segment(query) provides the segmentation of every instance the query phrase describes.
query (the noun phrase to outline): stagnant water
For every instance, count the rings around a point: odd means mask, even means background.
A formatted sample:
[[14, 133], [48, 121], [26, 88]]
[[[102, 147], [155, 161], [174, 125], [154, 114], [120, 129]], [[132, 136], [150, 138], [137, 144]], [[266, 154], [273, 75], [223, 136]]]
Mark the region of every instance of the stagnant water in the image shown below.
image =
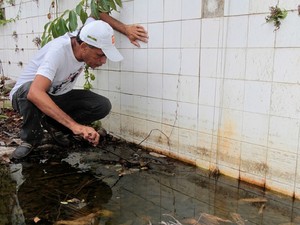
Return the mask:
[[41, 149], [35, 152], [25, 160], [0, 166], [0, 225], [45, 224], [71, 224], [118, 225], [183, 224], [205, 225], [224, 224], [256, 224], [277, 225], [300, 224], [300, 208], [299, 201], [277, 194], [222, 176], [210, 177], [208, 172], [174, 160], [152, 154], [132, 146], [121, 144], [113, 144], [100, 149], [84, 149], [80, 151], [76, 151], [61, 149]]

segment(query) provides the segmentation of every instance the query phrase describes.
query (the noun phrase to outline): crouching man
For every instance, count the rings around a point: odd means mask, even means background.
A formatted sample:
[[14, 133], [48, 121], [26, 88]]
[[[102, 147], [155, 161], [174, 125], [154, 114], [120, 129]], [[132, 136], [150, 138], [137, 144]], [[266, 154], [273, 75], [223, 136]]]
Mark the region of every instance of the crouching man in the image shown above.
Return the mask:
[[68, 138], [70, 134], [80, 136], [95, 146], [99, 143], [99, 135], [94, 128], [85, 125], [105, 117], [111, 111], [111, 102], [105, 97], [97, 94], [91, 91], [73, 89], [76, 81], [86, 65], [92, 68], [99, 67], [106, 63], [107, 58], [112, 61], [121, 61], [123, 58], [114, 45], [114, 35], [113, 30], [106, 22], [100, 21], [92, 21], [79, 30], [77, 36], [72, 36], [68, 33], [51, 41], [41, 48], [22, 73], [10, 94], [13, 108], [20, 113], [23, 118], [23, 122], [20, 133], [21, 143], [12, 154], [12, 158], [19, 159], [28, 155], [40, 142], [43, 136], [43, 128], [47, 129], [55, 141], [62, 146], [68, 146], [70, 142]]

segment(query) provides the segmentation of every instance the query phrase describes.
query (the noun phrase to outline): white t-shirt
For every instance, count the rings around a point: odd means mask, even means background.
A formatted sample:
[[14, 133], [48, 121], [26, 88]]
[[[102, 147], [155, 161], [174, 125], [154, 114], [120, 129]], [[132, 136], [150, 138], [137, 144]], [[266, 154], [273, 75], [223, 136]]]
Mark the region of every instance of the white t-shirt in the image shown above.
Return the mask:
[[49, 94], [54, 95], [60, 95], [65, 93], [71, 90], [74, 86], [76, 82], [77, 78], [83, 70], [85, 63], [77, 60], [74, 55], [71, 44], [71, 35], [68, 33], [55, 39], [48, 43], [42, 48], [38, 52], [34, 57], [29, 63], [21, 74], [16, 84], [10, 93], [10, 98], [11, 100], [13, 95], [20, 86], [29, 81], [33, 81], [36, 75], [38, 74], [48, 78], [51, 82], [51, 85], [48, 91]]

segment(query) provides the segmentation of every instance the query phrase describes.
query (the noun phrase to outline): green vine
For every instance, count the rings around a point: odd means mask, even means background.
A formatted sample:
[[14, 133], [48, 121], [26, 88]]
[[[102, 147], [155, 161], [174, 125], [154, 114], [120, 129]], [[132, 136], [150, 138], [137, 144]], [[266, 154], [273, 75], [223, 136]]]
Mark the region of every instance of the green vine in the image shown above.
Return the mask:
[[89, 67], [87, 66], [85, 66], [84, 73], [85, 81], [84, 86], [83, 86], [85, 90], [89, 90], [93, 87], [91, 83], [91, 81], [94, 81], [95, 79], [95, 75], [89, 71]]
[[280, 28], [281, 24], [281, 20], [285, 19], [288, 13], [287, 10], [279, 8], [277, 5], [275, 6], [270, 7], [270, 15], [269, 15], [265, 18], [266, 22], [273, 22], [273, 23], [275, 27], [274, 31], [276, 31]]
[[[12, 18], [8, 19], [6, 19], [5, 12], [5, 8], [3, 8], [4, 0], [0, 0], [0, 25], [4, 25], [11, 22], [13, 22], [17, 19]], [[8, 2], [7, 3], [12, 5], [13, 7], [15, 4], [15, 2], [11, 0], [7, 0], [4, 2]], [[17, 17], [18, 19], [18, 14]]]
[[[83, 25], [88, 17], [87, 10], [90, 9], [92, 17], [99, 19], [99, 12], [110, 12], [113, 10], [117, 10], [117, 6], [122, 7], [122, 4], [121, 0], [81, 0], [74, 9], [70, 10], [66, 10], [59, 16], [53, 20], [49, 22], [44, 25], [44, 30], [43, 34], [41, 38], [42, 42], [41, 41], [41, 46], [43, 46], [54, 38], [61, 36], [68, 32], [72, 32], [78, 29], [78, 21], [79, 19]], [[56, 4], [54, 0], [53, 0], [50, 7], [54, 8]], [[51, 19], [50, 12], [47, 18]]]
[[[108, 13], [114, 10], [117, 11], [117, 6], [122, 7], [122, 3], [121, 0], [81, 0], [74, 9], [70, 10], [66, 10], [59, 16], [53, 20], [49, 22], [44, 25], [44, 30], [43, 34], [41, 38], [41, 46], [43, 46], [50, 41], [55, 38], [63, 35], [68, 32], [72, 32], [78, 29], [78, 21], [80, 20], [83, 25], [88, 17], [87, 10], [90, 8], [91, 16], [99, 20], [99, 13], [104, 12]], [[92, 89], [91, 81], [95, 79], [94, 74], [90, 73], [87, 66], [84, 72], [86, 81], [84, 85], [84, 89]], [[53, 0], [50, 8], [54, 8], [57, 3], [57, 0], [55, 1]], [[48, 19], [51, 19], [51, 14], [49, 11]]]

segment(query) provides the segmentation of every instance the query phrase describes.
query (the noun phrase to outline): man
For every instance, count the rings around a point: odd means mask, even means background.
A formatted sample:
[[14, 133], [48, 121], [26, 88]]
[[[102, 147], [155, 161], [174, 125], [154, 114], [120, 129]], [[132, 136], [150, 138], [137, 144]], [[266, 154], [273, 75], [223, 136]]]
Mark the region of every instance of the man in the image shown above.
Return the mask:
[[19, 159], [28, 155], [34, 147], [38, 145], [43, 136], [42, 125], [60, 145], [67, 146], [69, 143], [68, 134], [72, 133], [83, 138], [95, 146], [99, 143], [99, 134], [92, 127], [85, 125], [105, 117], [111, 111], [111, 103], [107, 98], [87, 90], [74, 90], [75, 81], [83, 70], [86, 63], [90, 68], [95, 68], [105, 64], [107, 58], [112, 61], [121, 61], [123, 58], [114, 45], [114, 33], [112, 28], [108, 23], [98, 20], [86, 24], [78, 33], [76, 37], [73, 37], [68, 33], [51, 41], [38, 51], [37, 55], [31, 60], [19, 78], [15, 86], [10, 93], [13, 108], [23, 116], [23, 123], [21, 128], [20, 137], [22, 142], [15, 150], [12, 154], [12, 158]]

